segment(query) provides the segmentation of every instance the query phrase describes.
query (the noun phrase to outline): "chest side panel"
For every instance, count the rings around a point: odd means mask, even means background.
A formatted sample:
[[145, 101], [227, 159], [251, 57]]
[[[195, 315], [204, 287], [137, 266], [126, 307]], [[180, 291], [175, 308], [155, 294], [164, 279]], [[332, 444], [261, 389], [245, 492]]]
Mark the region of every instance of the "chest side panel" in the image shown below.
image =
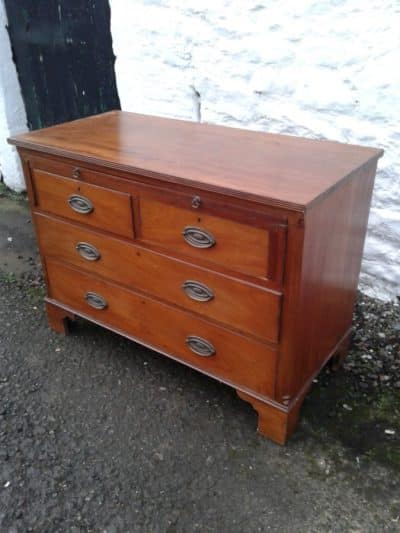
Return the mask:
[[[296, 235], [293, 239], [293, 250], [288, 242], [289, 268], [292, 277], [286, 280], [289, 285], [285, 291], [285, 296], [289, 292], [289, 297], [284, 299], [277, 396], [293, 399], [311, 380], [350, 332], [354, 304], [360, 269], [376, 166], [376, 162], [371, 163], [355, 172], [351, 178], [309, 210], [306, 214], [304, 233]], [[294, 260], [298, 264], [290, 266]]]

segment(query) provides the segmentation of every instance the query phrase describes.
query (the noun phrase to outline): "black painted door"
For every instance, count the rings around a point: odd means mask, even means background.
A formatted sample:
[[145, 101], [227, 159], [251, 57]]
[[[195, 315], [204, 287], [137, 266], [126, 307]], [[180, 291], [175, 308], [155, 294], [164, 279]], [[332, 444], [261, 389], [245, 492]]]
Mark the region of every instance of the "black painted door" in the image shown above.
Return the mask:
[[113, 53], [110, 26], [110, 9], [108, 0], [4, 0], [8, 17], [10, 38], [28, 119], [28, 128], [35, 129], [121, 107], [117, 90], [114, 67], [115, 57]]

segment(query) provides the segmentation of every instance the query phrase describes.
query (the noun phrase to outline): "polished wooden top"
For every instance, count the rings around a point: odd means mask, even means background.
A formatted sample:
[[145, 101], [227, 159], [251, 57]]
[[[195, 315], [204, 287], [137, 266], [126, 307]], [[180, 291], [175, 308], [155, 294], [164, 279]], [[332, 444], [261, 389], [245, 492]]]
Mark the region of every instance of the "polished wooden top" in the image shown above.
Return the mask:
[[327, 141], [323, 141], [203, 124], [118, 111], [106, 113], [19, 135], [8, 139], [11, 144], [26, 148], [140, 174], [190, 186], [196, 186], [268, 204], [302, 210], [355, 170], [371, 160], [382, 156], [383, 150]]

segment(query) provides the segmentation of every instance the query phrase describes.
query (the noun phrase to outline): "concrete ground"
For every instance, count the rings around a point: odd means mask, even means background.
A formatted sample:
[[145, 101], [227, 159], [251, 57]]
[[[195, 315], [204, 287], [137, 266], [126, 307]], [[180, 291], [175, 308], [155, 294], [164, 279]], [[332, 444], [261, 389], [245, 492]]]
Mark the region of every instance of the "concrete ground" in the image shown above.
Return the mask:
[[[278, 446], [256, 434], [256, 413], [229, 388], [108, 331], [80, 319], [67, 337], [61, 337], [47, 328], [42, 302], [43, 293], [30, 218], [24, 201], [2, 193], [0, 203], [0, 532], [18, 531], [183, 532], [352, 532], [400, 531], [400, 493], [399, 398], [392, 387], [385, 389], [345, 368], [334, 374], [324, 371], [305, 402], [299, 428], [286, 447]], [[369, 302], [377, 314], [388, 307]]]

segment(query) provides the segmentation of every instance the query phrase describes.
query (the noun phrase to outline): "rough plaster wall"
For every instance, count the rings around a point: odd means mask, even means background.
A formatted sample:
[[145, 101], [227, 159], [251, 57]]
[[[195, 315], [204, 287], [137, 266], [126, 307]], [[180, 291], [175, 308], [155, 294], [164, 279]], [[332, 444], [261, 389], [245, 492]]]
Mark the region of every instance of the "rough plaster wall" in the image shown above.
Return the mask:
[[111, 18], [118, 88], [123, 110], [174, 117], [267, 131], [329, 139], [385, 148], [385, 157], [380, 160], [361, 275], [361, 289], [380, 298], [393, 298], [400, 293], [400, 212], [400, 129], [400, 3], [395, 0], [313, 0], [263, 0], [258, 1], [245, 0], [181, 1], [111, 0]]
[[10, 43], [6, 28], [7, 20], [3, 2], [0, 0], [0, 172], [6, 185], [15, 190], [20, 191], [24, 189], [24, 182], [22, 172], [17, 154], [15, 148], [7, 144], [6, 139], [8, 136], [20, 133], [27, 130], [27, 126], [26, 115], [14, 62], [12, 60], [12, 55]]

